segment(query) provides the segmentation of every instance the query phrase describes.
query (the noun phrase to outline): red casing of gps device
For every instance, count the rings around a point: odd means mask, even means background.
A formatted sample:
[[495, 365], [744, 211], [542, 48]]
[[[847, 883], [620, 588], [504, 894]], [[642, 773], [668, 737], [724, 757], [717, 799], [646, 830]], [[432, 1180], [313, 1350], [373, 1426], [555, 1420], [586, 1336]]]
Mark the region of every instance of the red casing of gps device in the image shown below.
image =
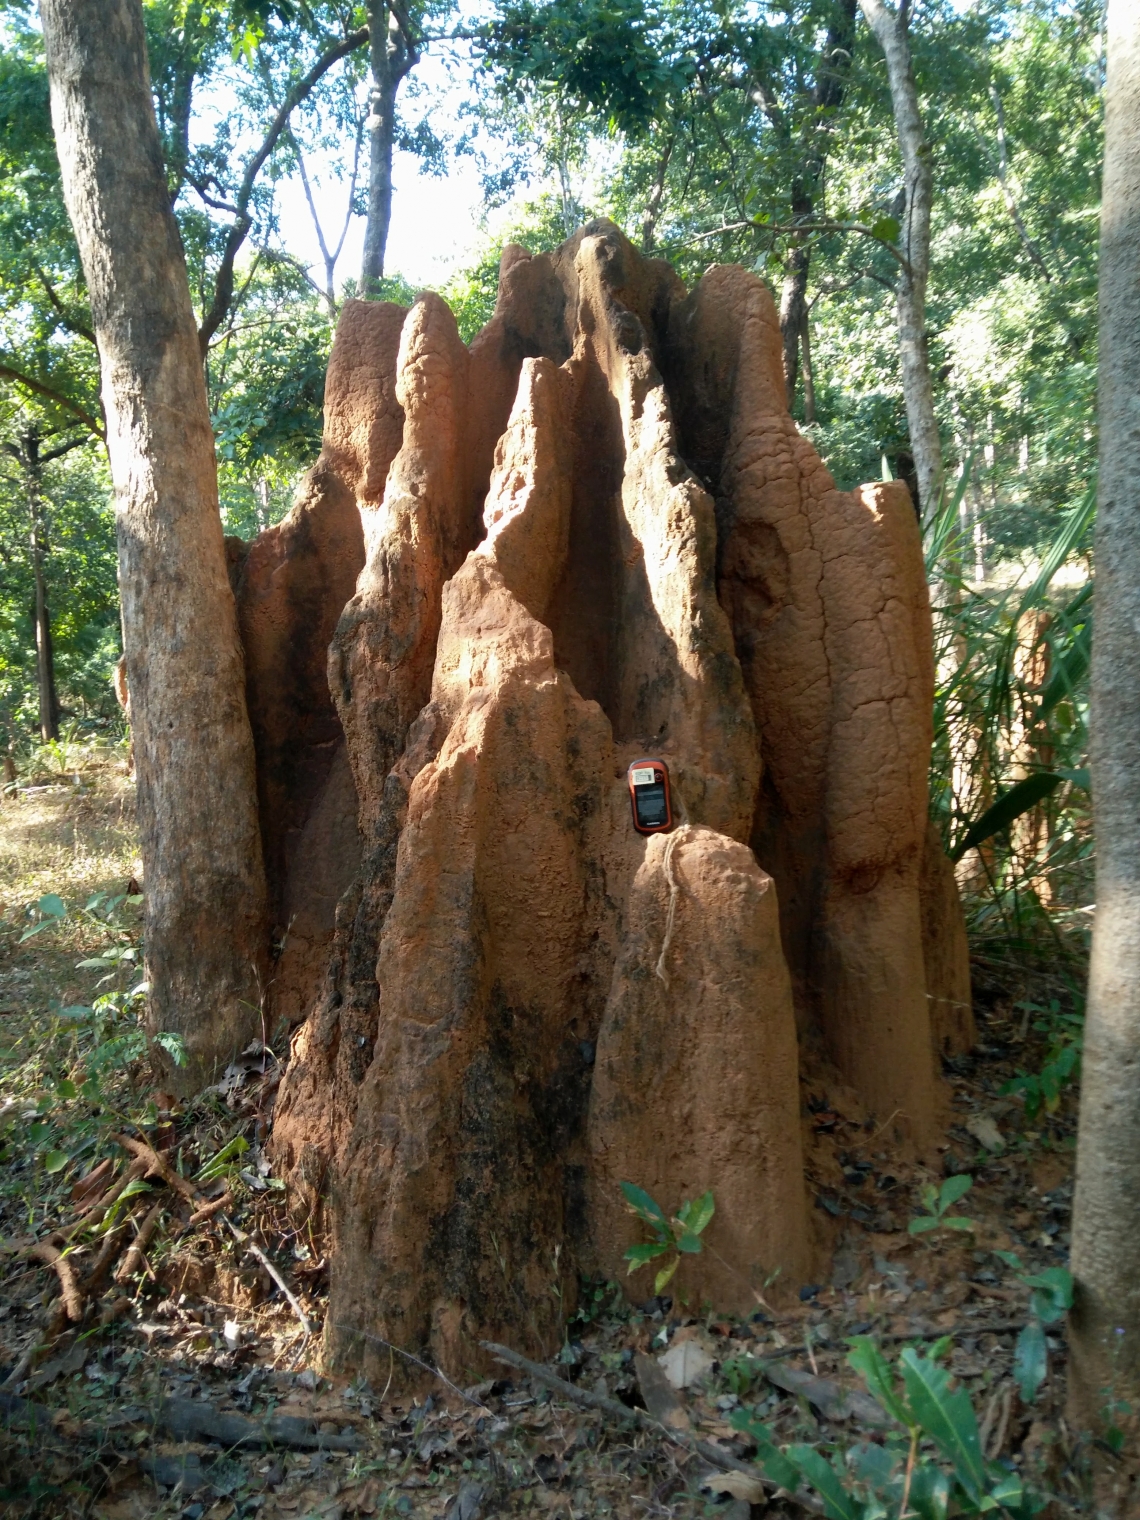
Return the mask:
[[[671, 808], [670, 786], [668, 769], [664, 762], [658, 759], [645, 758], [636, 760], [629, 766], [627, 774], [634, 828], [641, 834], [650, 834], [669, 831], [673, 824]], [[634, 778], [635, 772], [650, 768], [654, 771], [654, 785], [662, 785], [664, 793], [664, 821], [647, 824], [639, 818]]]

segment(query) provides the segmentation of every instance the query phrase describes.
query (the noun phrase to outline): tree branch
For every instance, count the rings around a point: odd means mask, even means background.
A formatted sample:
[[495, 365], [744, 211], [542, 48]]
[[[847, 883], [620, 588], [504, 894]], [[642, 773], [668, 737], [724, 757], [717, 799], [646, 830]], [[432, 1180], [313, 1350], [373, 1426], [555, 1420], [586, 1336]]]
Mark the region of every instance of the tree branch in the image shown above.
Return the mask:
[[81, 406], [70, 398], [33, 377], [23, 373], [6, 362], [0, 361], [0, 378], [7, 379], [62, 407], [80, 420], [97, 437], [105, 443], [105, 431], [103, 425]]
[[727, 233], [745, 229], [782, 234], [792, 234], [808, 231], [819, 231], [854, 232], [873, 240], [890, 253], [904, 271], [910, 273], [910, 263], [896, 246], [869, 227], [858, 223], [823, 220], [798, 222], [791, 224], [779, 224], [751, 219], [721, 226], [702, 233], [694, 234], [694, 240], [704, 240]]
[[62, 324], [66, 330], [89, 341], [92, 345], [96, 345], [96, 339], [93, 331], [84, 325], [75, 321], [68, 313], [46, 274], [37, 262], [33, 261], [33, 268], [48, 297], [49, 302], [60, 317]]
[[369, 40], [369, 31], [366, 26], [350, 34], [325, 52], [307, 73], [287, 93], [259, 148], [247, 164], [235, 201], [237, 217], [229, 233], [215, 282], [213, 300], [199, 330], [200, 349], [204, 358], [214, 334], [223, 322], [233, 297], [235, 259], [253, 224], [248, 208], [256, 178], [288, 125], [291, 112], [305, 99], [328, 70]]

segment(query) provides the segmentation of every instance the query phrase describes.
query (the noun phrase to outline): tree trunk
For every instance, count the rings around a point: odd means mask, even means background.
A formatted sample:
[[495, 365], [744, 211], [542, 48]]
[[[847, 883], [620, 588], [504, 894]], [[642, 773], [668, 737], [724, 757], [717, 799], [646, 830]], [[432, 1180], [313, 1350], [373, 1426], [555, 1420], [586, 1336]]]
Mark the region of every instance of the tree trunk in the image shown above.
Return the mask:
[[1071, 1324], [1070, 1399], [1074, 1416], [1084, 1425], [1124, 1424], [1120, 1401], [1140, 1412], [1140, 1230], [1136, 1224], [1140, 1182], [1140, 688], [1140, 484], [1135, 465], [1140, 446], [1140, 236], [1140, 11], [1131, 0], [1108, 0], [1106, 118], [1100, 254], [1099, 484], [1096, 541], [1097, 615], [1092, 674], [1092, 769], [1097, 841], [1097, 907], [1087, 1005], [1071, 1262], [1077, 1290]]
[[44, 743], [58, 739], [59, 710], [55, 683], [49, 612], [47, 603], [44, 565], [47, 549], [43, 504], [39, 438], [33, 430], [24, 438], [21, 459], [25, 474], [30, 522], [29, 544], [32, 562], [34, 589], [33, 621], [37, 661], [37, 685], [40, 734]]
[[419, 58], [395, 15], [384, 0], [370, 0], [367, 7], [372, 81], [369, 116], [366, 123], [370, 142], [370, 161], [367, 221], [361, 269], [360, 294], [365, 298], [376, 295], [384, 275], [386, 244], [391, 220], [392, 198], [392, 166], [395, 136], [396, 99], [401, 81]]
[[145, 876], [147, 961], [152, 1031], [181, 1035], [188, 1058], [177, 1079], [187, 1089], [207, 1078], [258, 1030], [259, 975], [265, 942], [265, 889], [243, 659], [225, 561], [213, 440], [183, 252], [170, 205], [149, 82], [140, 0], [44, 0], [41, 6], [55, 134], [66, 200], [88, 284], [101, 360], [109, 455], [116, 494], [120, 588], [138, 784], [138, 811]]
[[933, 187], [930, 146], [924, 134], [904, 20], [879, 0], [859, 0], [861, 10], [882, 48], [886, 61], [892, 102], [905, 176], [905, 206], [899, 244], [908, 266], [900, 270], [896, 296], [902, 380], [912, 450], [918, 482], [920, 512], [927, 522], [940, 502], [944, 475], [942, 452], [934, 403], [927, 342], [925, 306], [929, 272], [930, 228]]
[[[786, 399], [789, 411], [794, 409], [801, 338], [805, 326], [807, 310], [806, 293], [810, 262], [810, 245], [805, 234], [795, 234], [787, 259], [779, 309], [779, 319], [782, 343]], [[810, 219], [813, 209], [811, 197], [802, 196], [797, 198], [794, 210], [794, 219]]]
[[816, 424], [816, 411], [813, 362], [812, 357], [810, 333], [810, 311], [805, 307], [802, 331], [802, 344], [804, 391], [804, 421], [807, 426]]

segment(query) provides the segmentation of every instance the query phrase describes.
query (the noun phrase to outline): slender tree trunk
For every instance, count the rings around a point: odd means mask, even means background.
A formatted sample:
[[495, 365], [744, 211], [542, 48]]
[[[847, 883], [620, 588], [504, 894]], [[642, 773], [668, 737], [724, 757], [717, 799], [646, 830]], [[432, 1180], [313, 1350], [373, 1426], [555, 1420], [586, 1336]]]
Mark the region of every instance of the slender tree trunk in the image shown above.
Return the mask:
[[926, 522], [937, 509], [942, 493], [944, 466], [935, 409], [926, 330], [926, 293], [929, 274], [930, 230], [933, 189], [930, 146], [924, 134], [904, 20], [880, 0], [859, 0], [861, 10], [880, 44], [886, 60], [892, 103], [905, 177], [905, 206], [899, 244], [909, 266], [899, 272], [896, 301], [903, 389], [913, 458], [917, 475], [920, 511]]
[[55, 681], [49, 610], [47, 602], [44, 563], [47, 551], [38, 438], [33, 432], [24, 439], [27, 486], [30, 514], [30, 545], [34, 584], [34, 630], [37, 660], [37, 682], [40, 734], [45, 743], [58, 738], [59, 711]]
[[190, 1061], [176, 1080], [188, 1088], [210, 1075], [258, 1030], [259, 972], [266, 942], [266, 895], [256, 801], [254, 751], [245, 703], [243, 659], [225, 561], [212, 432], [183, 252], [170, 204], [150, 89], [140, 0], [41, 0], [55, 136], [66, 200], [88, 284], [101, 360], [108, 449], [116, 494], [120, 585], [138, 788], [138, 811], [145, 876], [147, 960], [152, 1031], [181, 1034]]
[[418, 55], [386, 0], [368, 0], [367, 9], [372, 80], [369, 115], [366, 123], [370, 147], [370, 159], [367, 220], [361, 270], [361, 296], [375, 295], [384, 276], [386, 246], [392, 211], [392, 169], [396, 127], [396, 100], [401, 81], [418, 60]]
[[[811, 251], [807, 234], [794, 234], [786, 261], [779, 311], [787, 405], [790, 411], [794, 406], [798, 377], [799, 356], [807, 309], [806, 297]], [[813, 200], [803, 193], [794, 199], [793, 216], [795, 220], [809, 220], [813, 211]]]
[[802, 347], [804, 394], [804, 417], [805, 425], [814, 425], [817, 419], [816, 414], [814, 379], [810, 334], [810, 314], [805, 305], [802, 332]]
[[[1072, 1253], [1076, 1295], [1070, 1326], [1070, 1396], [1073, 1415], [1083, 1425], [1136, 1424], [1140, 1408], [1140, 701], [1140, 480], [1135, 467], [1140, 454], [1140, 330], [1140, 10], [1133, 0], [1108, 0], [1106, 112], [1100, 253], [1099, 470], [1096, 542], [1096, 622], [1092, 674], [1092, 771], [1097, 843], [1096, 912], [1085, 1031]], [[1131, 1423], [1120, 1414], [1120, 1401], [1131, 1405]]]

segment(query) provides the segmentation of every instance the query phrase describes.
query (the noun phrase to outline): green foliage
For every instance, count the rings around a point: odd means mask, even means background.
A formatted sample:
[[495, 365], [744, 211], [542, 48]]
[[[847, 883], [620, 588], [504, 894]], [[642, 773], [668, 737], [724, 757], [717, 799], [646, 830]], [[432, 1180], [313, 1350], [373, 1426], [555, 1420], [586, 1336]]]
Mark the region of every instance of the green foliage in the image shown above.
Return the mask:
[[1033, 1402], [1047, 1374], [1048, 1356], [1044, 1327], [1061, 1321], [1073, 1305], [1073, 1277], [1068, 1269], [1060, 1267], [1045, 1268], [1041, 1273], [1024, 1273], [1019, 1256], [1012, 1252], [998, 1251], [996, 1255], [1008, 1266], [1014, 1269], [1020, 1281], [1031, 1289], [1030, 1318], [1019, 1334], [1015, 1348], [1014, 1373], [1022, 1398], [1027, 1404]]
[[1028, 1123], [1035, 1121], [1043, 1110], [1050, 1115], [1058, 1110], [1064, 1090], [1077, 1082], [1080, 1072], [1084, 1025], [1083, 1012], [1064, 1013], [1057, 998], [1044, 1007], [1027, 1000], [1014, 1005], [1027, 1016], [1034, 1014], [1032, 1029], [1047, 1036], [1046, 1055], [1038, 1073], [1029, 1073], [1019, 1067], [1015, 1076], [1002, 1087], [1002, 1095], [1021, 1095], [1024, 1100], [1024, 1115]]
[[1018, 1472], [984, 1457], [975, 1413], [966, 1389], [956, 1386], [940, 1362], [950, 1342], [938, 1341], [927, 1354], [907, 1346], [893, 1370], [871, 1337], [853, 1337], [848, 1361], [894, 1425], [882, 1444], [859, 1442], [844, 1450], [799, 1443], [780, 1448], [754, 1411], [740, 1408], [731, 1417], [733, 1425], [757, 1444], [757, 1459], [769, 1479], [792, 1492], [804, 1484], [817, 1491], [829, 1520], [883, 1520], [911, 1512], [922, 1520], [946, 1520], [947, 1515], [976, 1516], [994, 1512], [1027, 1520], [1043, 1508], [1046, 1500], [1026, 1488]]
[[654, 1293], [659, 1295], [671, 1280], [680, 1264], [682, 1255], [699, 1253], [703, 1247], [701, 1237], [716, 1212], [711, 1190], [698, 1198], [684, 1202], [672, 1218], [668, 1217], [657, 1203], [641, 1187], [623, 1181], [620, 1185], [630, 1211], [649, 1227], [654, 1237], [652, 1241], [632, 1246], [623, 1255], [629, 1263], [628, 1274], [672, 1252], [672, 1259], [658, 1270], [654, 1284]]
[[950, 1215], [948, 1211], [965, 1196], [972, 1186], [972, 1177], [961, 1172], [944, 1180], [939, 1188], [929, 1183], [922, 1188], [922, 1200], [926, 1213], [911, 1220], [908, 1225], [908, 1233], [916, 1235], [939, 1230], [970, 1231], [976, 1230], [976, 1222], [966, 1217]]

